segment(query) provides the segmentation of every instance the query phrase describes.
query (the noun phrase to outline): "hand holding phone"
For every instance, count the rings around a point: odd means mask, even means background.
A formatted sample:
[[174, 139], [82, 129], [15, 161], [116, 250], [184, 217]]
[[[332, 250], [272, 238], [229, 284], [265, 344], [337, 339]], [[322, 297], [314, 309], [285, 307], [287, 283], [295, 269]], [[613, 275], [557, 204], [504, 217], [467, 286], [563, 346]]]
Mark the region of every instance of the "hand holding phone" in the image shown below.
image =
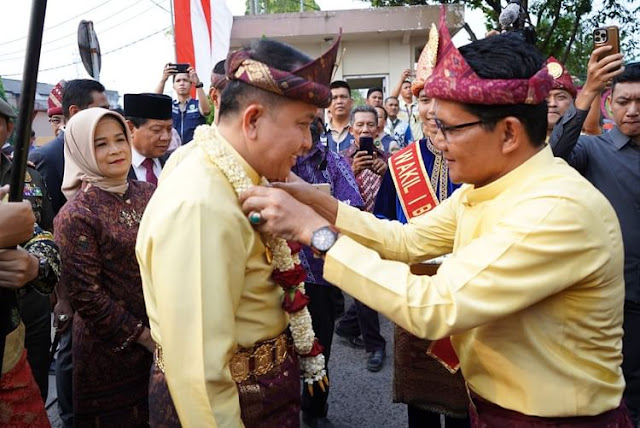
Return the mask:
[[190, 66], [190, 64], [186, 63], [172, 63], [168, 65], [172, 67], [176, 70], [175, 71], [174, 74], [183, 73], [188, 73], [188, 70]]
[[594, 42], [594, 49], [604, 46], [610, 46], [613, 48], [608, 51], [604, 53], [599, 56], [598, 60], [600, 60], [604, 57], [620, 53], [619, 30], [617, 26], [609, 26], [605, 27], [596, 28], [593, 32]]
[[374, 151], [374, 141], [372, 137], [362, 136], [364, 137], [360, 137], [359, 144], [359, 150], [368, 152], [368, 155], [372, 156]]

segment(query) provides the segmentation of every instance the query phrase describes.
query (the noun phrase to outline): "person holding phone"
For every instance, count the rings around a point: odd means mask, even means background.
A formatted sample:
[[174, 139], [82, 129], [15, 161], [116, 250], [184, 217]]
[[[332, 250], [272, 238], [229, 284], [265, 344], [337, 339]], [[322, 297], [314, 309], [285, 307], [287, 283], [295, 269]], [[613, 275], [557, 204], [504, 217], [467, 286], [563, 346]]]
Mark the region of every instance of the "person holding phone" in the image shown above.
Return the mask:
[[[376, 198], [382, 182], [382, 178], [388, 169], [387, 163], [388, 155], [374, 146], [374, 140], [378, 127], [378, 115], [375, 108], [366, 105], [356, 107], [351, 111], [349, 132], [353, 135], [354, 139], [350, 147], [342, 153], [350, 164], [356, 179], [360, 193], [364, 202], [363, 210], [369, 212], [373, 210]], [[346, 339], [351, 346], [357, 348], [364, 348], [369, 354], [367, 369], [374, 372], [379, 371], [384, 365], [386, 341], [380, 333], [378, 313], [355, 299], [353, 304], [349, 308], [336, 327], [336, 334]]]
[[[196, 127], [206, 123], [206, 119], [210, 111], [210, 105], [204, 87], [204, 83], [200, 80], [194, 67], [189, 64], [179, 64], [167, 63], [164, 68], [162, 77], [155, 91], [158, 94], [163, 94], [166, 82], [171, 75], [173, 82], [173, 88], [178, 98], [173, 101], [172, 112], [173, 127], [177, 130], [183, 145], [189, 143], [193, 138], [193, 134]], [[196, 99], [191, 98], [191, 90], [194, 85], [196, 89]]]
[[[321, 138], [325, 131], [323, 120], [324, 116], [324, 109], [319, 108], [311, 126], [312, 147], [297, 159], [291, 171], [301, 179], [313, 185], [320, 191], [324, 191], [323, 186], [328, 187], [328, 193], [346, 204], [360, 208], [364, 204], [352, 170], [344, 158], [321, 143]], [[315, 256], [311, 248], [306, 246], [299, 254], [307, 275], [305, 282], [305, 292], [310, 298], [308, 308], [312, 318], [313, 328], [322, 347], [325, 358], [325, 369], [328, 369], [335, 323], [337, 316], [337, 305], [343, 294], [339, 289], [325, 281], [322, 275], [324, 261]], [[322, 427], [329, 428], [334, 425], [327, 419], [329, 387], [321, 388], [314, 383], [312, 394], [307, 387], [303, 388], [301, 405], [303, 422], [310, 427]]]
[[[617, 214], [603, 195], [562, 159], [557, 159], [546, 142], [546, 97], [553, 83], [544, 64], [546, 59], [535, 48], [509, 33], [479, 40], [457, 49], [451, 40], [443, 12], [439, 27], [438, 64], [425, 84], [426, 95], [435, 99], [434, 120], [437, 127], [434, 145], [443, 152], [451, 181], [465, 183], [435, 208], [405, 224], [381, 219], [337, 202], [327, 195], [310, 192], [304, 183], [281, 183], [271, 187], [255, 186], [242, 195], [243, 212], [261, 211], [263, 220], [258, 230], [313, 245], [325, 254], [324, 278], [387, 316], [417, 337], [435, 340], [449, 336], [469, 391], [472, 427], [632, 427], [622, 398], [625, 382], [622, 371], [624, 279], [623, 239]], [[631, 80], [614, 84], [614, 97], [622, 129], [635, 132], [626, 146], [635, 150], [640, 133], [640, 95]], [[434, 276], [412, 275], [409, 265], [451, 252]], [[637, 218], [638, 199], [627, 207]], [[628, 186], [639, 190], [637, 174]], [[619, 174], [618, 164], [606, 168]]]
[[[640, 219], [638, 212], [640, 205], [640, 171], [637, 167], [640, 163], [640, 62], [623, 65], [622, 54], [605, 55], [615, 49], [610, 46], [601, 46], [594, 50], [589, 60], [587, 81], [577, 100], [573, 115], [565, 122], [558, 124], [549, 141], [555, 155], [563, 158], [604, 194], [616, 211], [622, 231], [625, 258], [624, 267], [625, 288], [624, 297], [624, 334], [622, 344], [624, 358], [622, 368], [626, 382], [624, 397], [632, 418], [637, 425], [640, 420], [640, 325]], [[597, 97], [611, 80], [611, 106], [615, 128], [598, 136], [580, 135], [581, 128], [593, 99]]]

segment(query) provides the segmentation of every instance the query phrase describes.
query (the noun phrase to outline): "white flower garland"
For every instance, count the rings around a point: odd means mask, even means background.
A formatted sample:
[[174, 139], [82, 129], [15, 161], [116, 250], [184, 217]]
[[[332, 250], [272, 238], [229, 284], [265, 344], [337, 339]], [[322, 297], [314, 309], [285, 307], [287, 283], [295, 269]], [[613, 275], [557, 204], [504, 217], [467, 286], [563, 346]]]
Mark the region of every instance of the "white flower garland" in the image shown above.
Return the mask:
[[[302, 310], [290, 314], [290, 329], [294, 344], [294, 349], [300, 356], [300, 364], [305, 382], [310, 386], [315, 382], [319, 382], [321, 388], [328, 384], [325, 368], [325, 359], [322, 353], [315, 356], [304, 356], [311, 351], [315, 339], [315, 335], [312, 325], [312, 318], [306, 306]], [[211, 161], [221, 170], [233, 187], [237, 195], [249, 189], [253, 184], [242, 166], [231, 151], [219, 141], [219, 135], [215, 126], [200, 126], [195, 130], [193, 144], [197, 144], [207, 152]], [[286, 240], [272, 236], [265, 245], [272, 251], [274, 268], [282, 272], [290, 270], [301, 263], [298, 254], [293, 255]], [[295, 287], [304, 294], [304, 281]], [[264, 178], [261, 184], [268, 184]]]

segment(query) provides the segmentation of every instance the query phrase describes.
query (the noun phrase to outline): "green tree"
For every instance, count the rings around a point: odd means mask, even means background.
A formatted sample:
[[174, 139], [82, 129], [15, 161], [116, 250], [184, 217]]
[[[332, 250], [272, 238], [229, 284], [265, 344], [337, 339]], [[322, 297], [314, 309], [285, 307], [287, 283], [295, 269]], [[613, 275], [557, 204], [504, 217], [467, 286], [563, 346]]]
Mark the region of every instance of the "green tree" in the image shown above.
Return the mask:
[[[589, 56], [592, 50], [592, 30], [605, 22], [617, 22], [620, 28], [621, 48], [628, 61], [639, 54], [640, 41], [631, 35], [640, 33], [640, 22], [637, 18], [640, 13], [640, 6], [636, 0], [604, 0], [595, 8], [594, 2], [583, 0], [523, 0], [523, 4], [528, 4], [528, 10], [535, 23], [537, 38], [537, 46], [544, 54], [556, 57], [559, 61], [563, 62], [570, 72], [581, 80], [586, 77], [586, 68]], [[499, 28], [498, 18], [502, 9], [502, 1], [496, 0], [370, 0], [373, 7], [450, 3], [462, 3], [473, 9], [481, 9], [485, 15], [486, 29]]]
[[[258, 0], [258, 10], [255, 12], [260, 14], [267, 13], [283, 13], [300, 12], [300, 0]], [[313, 11], [317, 11], [321, 10], [314, 0], [303, 0], [304, 12]], [[254, 2], [251, 0], [246, 0], [246, 10], [245, 14], [250, 14], [252, 9], [250, 5]]]

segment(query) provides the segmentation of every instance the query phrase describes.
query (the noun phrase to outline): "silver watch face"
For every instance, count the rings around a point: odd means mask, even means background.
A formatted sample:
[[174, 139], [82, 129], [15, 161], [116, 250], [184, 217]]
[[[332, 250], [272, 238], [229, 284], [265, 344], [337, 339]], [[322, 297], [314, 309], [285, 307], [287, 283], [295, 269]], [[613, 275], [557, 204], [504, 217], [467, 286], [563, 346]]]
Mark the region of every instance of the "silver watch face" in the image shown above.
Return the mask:
[[336, 236], [337, 234], [328, 227], [323, 227], [323, 228], [316, 230], [313, 234], [311, 242], [312, 246], [316, 249], [321, 252], [326, 252], [332, 247], [336, 240]]

